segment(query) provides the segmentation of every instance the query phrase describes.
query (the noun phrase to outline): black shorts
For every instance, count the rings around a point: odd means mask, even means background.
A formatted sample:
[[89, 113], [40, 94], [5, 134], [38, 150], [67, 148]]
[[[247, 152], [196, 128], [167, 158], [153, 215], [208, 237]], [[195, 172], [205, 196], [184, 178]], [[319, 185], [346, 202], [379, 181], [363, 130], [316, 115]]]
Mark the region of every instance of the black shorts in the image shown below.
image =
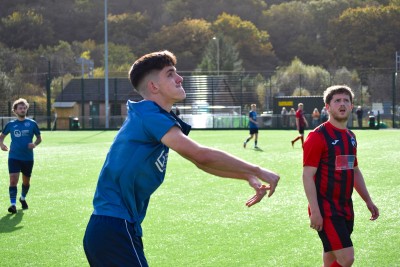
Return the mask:
[[113, 217], [97, 215], [91, 215], [90, 219], [85, 232], [83, 243], [85, 253], [90, 266], [135, 266], [148, 267], [148, 264], [144, 254], [142, 239], [141, 237], [135, 235], [134, 225], [123, 219]]
[[351, 238], [352, 233], [354, 224], [354, 220], [346, 220], [345, 217], [337, 216], [332, 217], [327, 217], [323, 219], [323, 230], [318, 232], [320, 238], [323, 244], [324, 252], [328, 252], [337, 250], [342, 249], [348, 247], [352, 247], [353, 245]]
[[250, 135], [257, 134], [258, 134], [258, 128], [251, 128], [249, 129]]
[[299, 134], [304, 135], [304, 126], [300, 126], [298, 132], [299, 130]]
[[22, 172], [23, 175], [27, 177], [31, 177], [32, 169], [33, 169], [34, 161], [26, 161], [9, 158], [8, 161], [9, 174], [14, 173], [18, 173]]

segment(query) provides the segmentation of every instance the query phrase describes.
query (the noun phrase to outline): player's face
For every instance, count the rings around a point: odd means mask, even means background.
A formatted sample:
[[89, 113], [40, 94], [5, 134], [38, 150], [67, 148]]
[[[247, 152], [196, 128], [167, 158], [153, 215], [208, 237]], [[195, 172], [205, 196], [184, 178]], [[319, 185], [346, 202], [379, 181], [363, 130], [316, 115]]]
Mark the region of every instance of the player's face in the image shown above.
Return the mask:
[[15, 114], [19, 117], [22, 118], [24, 118], [26, 115], [28, 109], [26, 105], [24, 104], [18, 104], [16, 108], [17, 109], [14, 109]]
[[182, 84], [183, 78], [179, 75], [177, 74], [176, 69], [174, 66], [166, 66], [159, 74], [157, 83], [159, 87], [160, 91], [160, 92], [164, 97], [169, 99], [174, 103], [182, 100], [186, 98], [186, 94], [182, 86]]
[[330, 102], [327, 106], [327, 109], [330, 115], [331, 118], [339, 122], [346, 122], [348, 119], [353, 108], [353, 104], [351, 103], [350, 96], [346, 94], [335, 94]]

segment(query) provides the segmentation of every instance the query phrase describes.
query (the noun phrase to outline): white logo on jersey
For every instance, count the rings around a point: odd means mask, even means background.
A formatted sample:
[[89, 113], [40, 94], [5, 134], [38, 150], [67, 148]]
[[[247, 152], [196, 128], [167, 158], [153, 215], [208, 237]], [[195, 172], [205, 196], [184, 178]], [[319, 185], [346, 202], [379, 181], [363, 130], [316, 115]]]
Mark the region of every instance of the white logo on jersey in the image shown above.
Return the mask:
[[337, 138], [336, 140], [332, 142], [332, 145], [336, 145], [339, 141]]
[[19, 130], [15, 130], [14, 132], [14, 136], [17, 137], [21, 137], [22, 134], [21, 133]]
[[166, 165], [168, 157], [168, 153], [164, 153], [166, 152], [163, 150], [157, 159], [155, 163], [156, 166], [160, 172], [164, 172], [166, 168]]
[[356, 141], [352, 136], [351, 140], [351, 144], [352, 142], [353, 147], [357, 147], [357, 145]]

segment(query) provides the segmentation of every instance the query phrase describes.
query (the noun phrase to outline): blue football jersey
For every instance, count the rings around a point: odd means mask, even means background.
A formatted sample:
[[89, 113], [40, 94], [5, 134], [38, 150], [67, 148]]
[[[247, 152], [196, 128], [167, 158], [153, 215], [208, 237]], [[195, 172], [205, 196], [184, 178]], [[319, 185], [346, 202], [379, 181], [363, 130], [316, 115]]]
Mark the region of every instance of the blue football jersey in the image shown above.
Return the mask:
[[107, 155], [105, 162], [100, 173], [93, 202], [95, 215], [102, 215], [121, 218], [135, 224], [136, 235], [141, 236], [142, 234], [141, 224], [145, 216], [151, 194], [159, 187], [164, 180], [168, 157], [169, 148], [161, 142], [162, 137], [174, 126], [180, 127], [187, 134], [191, 127], [183, 122], [173, 114], [165, 111], [154, 102], [146, 100], [138, 102], [128, 101], [127, 105], [128, 109], [128, 115], [126, 120], [116, 136]]
[[26, 161], [34, 161], [33, 149], [28, 148], [28, 144], [33, 142], [33, 136], [41, 136], [40, 130], [36, 122], [31, 119], [27, 118], [22, 121], [16, 119], [11, 121], [7, 123], [2, 132], [5, 136], [6, 135], [10, 134], [11, 138], [11, 143], [9, 151], [9, 158]]

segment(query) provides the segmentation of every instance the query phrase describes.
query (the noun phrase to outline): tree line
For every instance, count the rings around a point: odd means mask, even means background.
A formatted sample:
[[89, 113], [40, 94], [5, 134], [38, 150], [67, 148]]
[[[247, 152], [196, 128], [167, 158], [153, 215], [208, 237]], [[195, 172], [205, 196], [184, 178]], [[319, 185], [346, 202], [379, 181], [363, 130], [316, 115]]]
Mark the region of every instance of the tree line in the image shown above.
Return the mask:
[[[366, 69], [395, 69], [394, 56], [396, 51], [400, 51], [400, 0], [326, 0], [316, 1], [208, 0], [119, 0], [108, 1], [107, 16], [110, 76], [125, 76], [129, 67], [138, 56], [151, 51], [166, 49], [173, 51], [178, 57], [178, 70], [189, 73], [212, 73], [251, 72], [262, 73], [294, 68], [287, 67], [295, 62], [321, 70], [344, 69], [355, 72], [362, 81], [362, 71]], [[2, 2], [0, 12], [0, 95], [3, 100], [18, 95], [33, 95], [43, 98], [43, 88], [51, 65], [52, 90], [56, 93], [69, 78], [81, 76], [81, 65], [76, 61], [82, 58], [94, 62], [94, 69], [83, 72], [98, 77], [104, 76], [104, 2], [92, 0], [66, 0], [62, 1], [46, 0], [16, 0]], [[276, 89], [277, 93], [288, 89], [283, 87]]]

